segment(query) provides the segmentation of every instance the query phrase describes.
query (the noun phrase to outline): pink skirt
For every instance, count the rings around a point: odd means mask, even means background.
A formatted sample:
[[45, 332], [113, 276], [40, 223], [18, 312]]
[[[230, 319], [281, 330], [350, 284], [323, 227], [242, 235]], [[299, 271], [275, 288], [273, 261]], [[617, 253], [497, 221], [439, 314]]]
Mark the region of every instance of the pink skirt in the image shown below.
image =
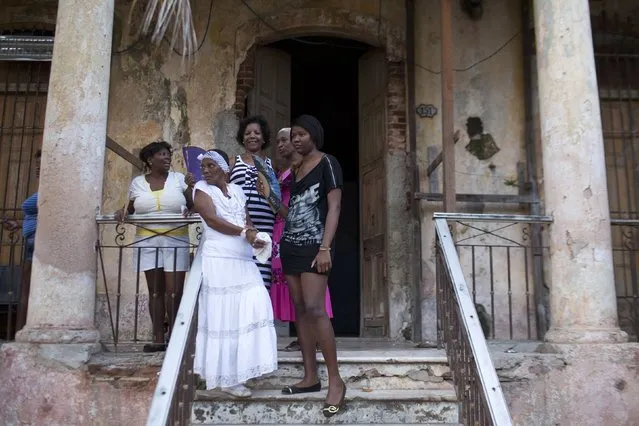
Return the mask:
[[[291, 297], [290, 297], [288, 285], [285, 284], [273, 283], [270, 289], [270, 293], [274, 314], [274, 319], [286, 322], [295, 322], [295, 315], [294, 306]], [[329, 290], [327, 287], [325, 302], [325, 308], [329, 318], [333, 318], [332, 308]]]

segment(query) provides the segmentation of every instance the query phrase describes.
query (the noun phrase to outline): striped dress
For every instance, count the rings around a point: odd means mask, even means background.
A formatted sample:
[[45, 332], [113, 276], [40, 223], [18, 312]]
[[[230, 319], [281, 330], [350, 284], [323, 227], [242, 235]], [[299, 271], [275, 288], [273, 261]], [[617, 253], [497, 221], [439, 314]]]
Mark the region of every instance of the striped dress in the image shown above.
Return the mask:
[[[257, 177], [257, 169], [253, 166], [246, 164], [239, 154], [235, 159], [235, 164], [230, 174], [230, 182], [234, 183], [242, 187], [247, 199], [247, 206], [250, 218], [254, 227], [261, 232], [266, 232], [272, 239], [274, 225], [276, 216], [266, 199], [261, 196], [257, 191], [256, 185]], [[261, 274], [266, 287], [270, 288], [272, 276], [271, 259], [265, 264], [256, 262]], [[272, 167], [271, 159], [267, 158], [266, 162], [269, 167]]]

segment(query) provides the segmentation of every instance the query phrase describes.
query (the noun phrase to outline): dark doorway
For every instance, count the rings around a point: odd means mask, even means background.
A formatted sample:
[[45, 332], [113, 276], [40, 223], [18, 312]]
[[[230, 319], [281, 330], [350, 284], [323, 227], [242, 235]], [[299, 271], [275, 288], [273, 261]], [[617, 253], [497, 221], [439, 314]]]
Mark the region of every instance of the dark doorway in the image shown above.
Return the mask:
[[281, 41], [269, 46], [283, 50], [291, 55], [291, 119], [305, 113], [316, 116], [324, 126], [325, 136], [323, 151], [336, 157], [342, 167], [344, 183], [340, 221], [335, 240], [335, 259], [332, 272], [329, 278], [329, 286], [334, 315], [333, 322], [336, 335], [346, 337], [360, 336], [360, 248], [358, 148], [359, 142], [358, 119], [358, 58], [368, 50], [367, 45], [349, 40], [319, 37], [308, 37]]

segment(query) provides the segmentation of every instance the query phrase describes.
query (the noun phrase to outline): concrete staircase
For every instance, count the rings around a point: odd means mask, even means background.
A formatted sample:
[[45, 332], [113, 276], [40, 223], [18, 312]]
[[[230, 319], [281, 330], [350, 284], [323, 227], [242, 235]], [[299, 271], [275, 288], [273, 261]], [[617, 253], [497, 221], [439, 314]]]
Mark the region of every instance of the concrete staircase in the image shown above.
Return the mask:
[[[279, 371], [248, 384], [253, 388], [253, 397], [246, 399], [237, 399], [215, 391], [198, 391], [191, 418], [193, 425], [283, 424], [300, 425], [333, 423], [338, 424], [429, 424], [450, 425], [459, 423], [457, 398], [450, 377], [448, 362], [444, 352], [432, 349], [419, 349], [405, 346], [397, 347], [388, 342], [354, 339], [349, 343], [338, 342], [338, 356], [340, 363], [340, 370], [348, 388], [345, 411], [327, 420], [321, 413], [326, 390], [315, 394], [283, 395], [280, 388], [295, 383], [303, 376], [301, 353], [280, 352]], [[323, 359], [319, 353], [321, 382], [326, 386], [327, 378]]]

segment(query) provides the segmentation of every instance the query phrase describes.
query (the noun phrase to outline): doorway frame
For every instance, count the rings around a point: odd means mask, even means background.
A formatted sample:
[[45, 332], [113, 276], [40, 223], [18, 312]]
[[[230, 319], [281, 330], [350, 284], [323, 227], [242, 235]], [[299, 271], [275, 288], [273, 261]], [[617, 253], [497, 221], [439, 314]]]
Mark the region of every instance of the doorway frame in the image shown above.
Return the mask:
[[421, 301], [419, 277], [415, 273], [414, 262], [422, 262], [417, 256], [417, 241], [413, 237], [419, 230], [419, 223], [411, 213], [413, 188], [411, 180], [413, 172], [408, 139], [407, 71], [405, 30], [375, 16], [349, 11], [303, 8], [268, 16], [276, 31], [262, 25], [257, 18], [239, 28], [235, 46], [236, 90], [234, 109], [238, 121], [245, 116], [247, 99], [255, 83], [255, 60], [257, 48], [288, 38], [311, 36], [335, 37], [359, 41], [385, 53], [388, 77], [386, 91], [386, 147], [384, 159], [386, 166], [386, 213], [387, 217], [386, 236], [386, 279], [388, 294], [388, 326], [385, 338], [409, 340], [419, 340], [421, 327]]

